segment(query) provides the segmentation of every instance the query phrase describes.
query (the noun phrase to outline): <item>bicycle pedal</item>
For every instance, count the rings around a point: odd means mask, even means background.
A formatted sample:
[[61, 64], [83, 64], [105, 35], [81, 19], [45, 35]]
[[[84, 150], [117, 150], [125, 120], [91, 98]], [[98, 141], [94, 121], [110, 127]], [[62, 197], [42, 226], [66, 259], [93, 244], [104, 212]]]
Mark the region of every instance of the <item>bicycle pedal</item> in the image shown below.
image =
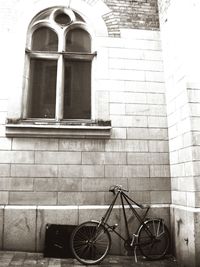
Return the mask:
[[118, 227], [118, 224], [115, 224], [110, 227], [113, 231], [114, 230]]

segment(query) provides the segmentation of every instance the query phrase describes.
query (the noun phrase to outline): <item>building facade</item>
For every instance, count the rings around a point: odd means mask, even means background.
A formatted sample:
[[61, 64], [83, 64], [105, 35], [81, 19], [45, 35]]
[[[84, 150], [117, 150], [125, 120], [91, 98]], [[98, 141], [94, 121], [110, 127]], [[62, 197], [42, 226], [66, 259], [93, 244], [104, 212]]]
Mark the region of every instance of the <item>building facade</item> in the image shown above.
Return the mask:
[[[163, 217], [171, 230], [173, 243], [173, 251], [184, 266], [198, 266], [199, 220], [198, 200], [199, 150], [199, 92], [197, 66], [193, 63], [198, 63], [198, 44], [189, 42], [195, 38], [188, 25], [197, 30], [199, 5], [196, 0], [191, 1], [183, 0], [185, 9], [180, 13], [180, 1], [132, 0], [12, 0], [0, 2], [0, 23], [2, 39], [1, 46], [1, 67], [2, 71], [0, 95], [0, 229], [0, 245], [2, 249], [15, 250], [42, 251], [44, 247], [45, 225], [49, 223], [64, 224], [77, 224], [86, 220], [100, 218], [113, 196], [107, 191], [112, 184], [120, 184], [129, 190], [131, 196], [138, 202], [151, 204], [151, 216]], [[116, 208], [112, 220], [123, 231], [120, 208]], [[125, 254], [123, 245], [117, 239], [111, 253]], [[184, 19], [188, 8], [193, 15], [189, 25]], [[192, 52], [187, 58], [188, 51]]]

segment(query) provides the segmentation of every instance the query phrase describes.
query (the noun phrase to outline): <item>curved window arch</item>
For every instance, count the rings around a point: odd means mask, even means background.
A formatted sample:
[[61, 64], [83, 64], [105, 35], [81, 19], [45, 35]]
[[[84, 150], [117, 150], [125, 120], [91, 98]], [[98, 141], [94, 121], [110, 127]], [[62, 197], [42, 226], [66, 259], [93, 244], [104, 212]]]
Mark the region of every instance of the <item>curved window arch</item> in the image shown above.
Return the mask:
[[58, 37], [56, 33], [48, 27], [44, 26], [37, 28], [33, 33], [32, 35], [31, 50], [36, 51], [58, 51]]
[[91, 74], [92, 60], [95, 54], [91, 52], [91, 36], [87, 30], [87, 26], [83, 19], [75, 12], [69, 9], [62, 7], [56, 7], [45, 10], [33, 19], [29, 27], [27, 44], [28, 44], [26, 51], [28, 66], [28, 72], [26, 82], [25, 94], [24, 98], [25, 104], [25, 108], [23, 114], [23, 118], [39, 119], [54, 119], [58, 121], [65, 119], [91, 119]]
[[65, 47], [66, 51], [75, 52], [86, 52], [90, 53], [91, 51], [91, 38], [88, 32], [80, 28], [76, 28], [69, 31], [66, 36], [66, 45]]

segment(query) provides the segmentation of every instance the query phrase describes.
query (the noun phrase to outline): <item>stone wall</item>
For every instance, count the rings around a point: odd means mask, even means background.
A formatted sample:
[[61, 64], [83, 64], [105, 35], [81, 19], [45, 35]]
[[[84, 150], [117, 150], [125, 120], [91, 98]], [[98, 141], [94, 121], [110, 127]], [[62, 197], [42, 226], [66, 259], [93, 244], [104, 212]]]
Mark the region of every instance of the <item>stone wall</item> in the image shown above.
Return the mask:
[[[112, 124], [112, 130], [110, 139], [86, 138], [16, 138], [7, 138], [5, 134], [5, 128], [7, 113], [15, 115], [15, 106], [19, 106], [22, 89], [23, 79], [25, 36], [25, 28], [28, 27], [29, 15], [42, 7], [62, 4], [67, 1], [57, 0], [53, 1], [31, 1], [26, 5], [24, 0], [14, 0], [1, 2], [1, 17], [2, 37], [6, 42], [3, 51], [12, 51], [14, 39], [14, 53], [3, 53], [1, 63], [5, 71], [0, 92], [0, 190], [0, 200], [3, 224], [2, 232], [2, 249], [43, 250], [45, 223], [64, 223], [75, 224], [90, 218], [100, 218], [105, 207], [110, 201], [112, 197], [108, 191], [109, 185], [120, 184], [129, 189], [131, 196], [137, 201], [150, 204], [154, 206], [153, 216], [164, 216], [169, 225], [169, 205], [171, 201], [168, 144], [168, 135], [165, 100], [165, 92], [162, 57], [159, 32], [150, 30], [132, 29], [135, 25], [126, 24], [126, 29], [122, 29], [122, 21], [117, 25], [120, 30], [120, 38], [115, 38], [108, 36], [102, 36], [99, 24], [95, 40], [97, 55], [94, 61], [93, 100], [92, 106], [95, 116], [102, 118], [110, 119]], [[111, 6], [111, 0], [108, 7], [101, 1], [81, 1], [71, 1], [70, 7], [78, 11], [85, 12], [85, 16], [96, 15], [95, 19], [102, 23], [104, 15], [109, 14]], [[114, 218], [120, 222], [120, 211], [116, 211]], [[23, 241], [17, 242], [19, 235], [23, 237]], [[156, 12], [156, 8], [153, 4], [151, 8]], [[120, 244], [115, 251], [120, 252]], [[123, 22], [124, 17], [119, 15]], [[13, 101], [9, 101], [11, 95]], [[15, 38], [17, 34], [20, 38]]]
[[[197, 74], [199, 67], [199, 50], [197, 47], [198, 41], [195, 34], [198, 29], [199, 21], [198, 17], [199, 3], [195, 1], [159, 1], [161, 33], [164, 61], [168, 121], [170, 161], [172, 193], [172, 213], [171, 215], [173, 234], [175, 252], [182, 266], [198, 266], [199, 262], [197, 258], [198, 253], [199, 231], [196, 225], [196, 219], [199, 213], [199, 176], [200, 172], [199, 157], [199, 114], [200, 107], [199, 94], [199, 75]], [[185, 19], [189, 13], [189, 19]]]

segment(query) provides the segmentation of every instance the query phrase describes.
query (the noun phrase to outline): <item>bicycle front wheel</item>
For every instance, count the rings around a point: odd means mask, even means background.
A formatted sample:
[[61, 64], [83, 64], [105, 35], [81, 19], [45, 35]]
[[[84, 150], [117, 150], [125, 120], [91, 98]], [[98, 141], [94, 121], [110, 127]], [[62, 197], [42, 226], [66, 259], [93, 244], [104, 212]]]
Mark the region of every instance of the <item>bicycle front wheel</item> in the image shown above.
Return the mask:
[[75, 228], [72, 234], [71, 239], [71, 248], [74, 255], [77, 260], [82, 263], [88, 265], [97, 264], [103, 260], [105, 258], [109, 251], [111, 244], [111, 240], [110, 235], [108, 231], [104, 226], [97, 222], [93, 221], [89, 221], [83, 223]]
[[147, 221], [146, 221], [144, 225], [142, 225], [138, 233], [138, 238], [139, 248], [143, 256], [150, 260], [158, 260], [164, 257], [168, 251], [170, 243], [170, 239], [169, 232], [166, 226], [162, 220], [163, 219], [151, 219]]

